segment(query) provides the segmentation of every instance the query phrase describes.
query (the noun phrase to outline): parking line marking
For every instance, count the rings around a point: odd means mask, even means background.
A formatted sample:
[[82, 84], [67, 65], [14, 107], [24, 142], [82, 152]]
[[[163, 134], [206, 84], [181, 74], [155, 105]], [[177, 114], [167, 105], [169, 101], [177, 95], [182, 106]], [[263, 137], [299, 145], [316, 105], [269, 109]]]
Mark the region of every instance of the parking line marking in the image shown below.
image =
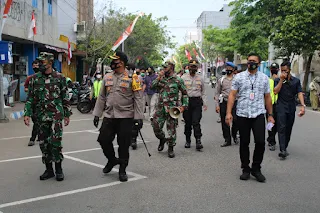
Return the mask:
[[[4, 160], [0, 160], [0, 163], [9, 162], [24, 160], [33, 159], [43, 157], [40, 155], [36, 155], [38, 156], [33, 156], [17, 158], [10, 159]], [[86, 152], [92, 151], [101, 150], [100, 146], [99, 148], [95, 148], [80, 150], [65, 152], [63, 152], [64, 156], [66, 154], [72, 154]], [[119, 145], [115, 145], [114, 148], [117, 148], [118, 146]], [[151, 141], [146, 141], [144, 142], [148, 143]], [[136, 144], [140, 144], [143, 142], [139, 142]], [[138, 141], [140, 141], [139, 139]]]
[[[22, 136], [14, 137], [3, 138], [0, 138], [0, 141], [7, 140], [19, 139], [26, 138], [30, 138], [30, 135], [26, 136]], [[77, 131], [63, 132], [63, 134], [71, 134], [80, 133], [87, 132], [96, 131], [94, 130], [80, 130], [82, 131]]]
[[[94, 163], [89, 161], [83, 160], [79, 158], [72, 157], [67, 155], [65, 155], [63, 156], [67, 159], [74, 160], [74, 161], [89, 165], [94, 166], [100, 168], [104, 168], [105, 166], [103, 165]], [[130, 172], [125, 172], [129, 175], [137, 177], [146, 178], [145, 176], [140, 175], [136, 173]], [[116, 172], [120, 172], [119, 171], [118, 169], [112, 169], [112, 171]]]
[[[19, 205], [29, 203], [43, 200], [60, 197], [63, 196], [75, 194], [88, 191], [92, 191], [92, 190], [104, 188], [116, 185], [122, 184], [122, 182], [118, 181], [117, 181], [109, 183], [93, 186], [79, 189], [67, 191], [65, 192], [57, 193], [49, 195], [41, 196], [23, 200], [12, 202], [1, 204], [0, 205], [0, 209], [2, 208]], [[136, 176], [138, 177], [129, 178], [128, 181], [129, 182], [135, 181], [146, 178], [147, 177], [140, 176]]]

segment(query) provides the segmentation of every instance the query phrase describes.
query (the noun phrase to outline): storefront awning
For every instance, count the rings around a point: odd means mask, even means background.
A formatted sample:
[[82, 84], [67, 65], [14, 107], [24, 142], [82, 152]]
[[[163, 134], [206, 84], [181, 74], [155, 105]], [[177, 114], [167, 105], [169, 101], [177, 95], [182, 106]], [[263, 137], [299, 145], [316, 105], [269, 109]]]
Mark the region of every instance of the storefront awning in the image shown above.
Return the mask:
[[56, 51], [57, 52], [62, 53], [66, 53], [67, 54], [68, 53], [67, 49], [61, 49], [63, 48], [54, 47], [49, 45], [45, 45], [44, 44], [45, 48]]

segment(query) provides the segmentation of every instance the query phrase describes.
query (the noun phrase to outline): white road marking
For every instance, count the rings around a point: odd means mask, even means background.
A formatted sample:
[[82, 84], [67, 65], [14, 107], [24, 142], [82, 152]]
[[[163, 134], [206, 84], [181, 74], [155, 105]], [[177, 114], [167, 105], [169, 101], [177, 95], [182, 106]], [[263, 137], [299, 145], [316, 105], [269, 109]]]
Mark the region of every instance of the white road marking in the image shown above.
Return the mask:
[[[0, 138], [0, 141], [7, 140], [19, 139], [26, 138], [30, 138], [30, 135], [26, 136], [22, 136], [14, 137], [3, 138]], [[91, 132], [96, 130], [80, 130], [82, 131], [77, 131], [63, 132], [63, 134], [72, 134], [79, 133], [88, 132], [93, 133]]]
[[[90, 187], [83, 188], [69, 191], [58, 193], [53, 194], [49, 195], [41, 196], [28, 199], [12, 202], [1, 204], [0, 203], [0, 208], [2, 208], [19, 205], [29, 203], [43, 200], [60, 197], [63, 196], [70, 195], [83, 192], [90, 191], [97, 189], [105, 188], [108, 187], [121, 184], [123, 182], [117, 181], [109, 183], [98, 185]], [[147, 178], [142, 176], [139, 175], [139, 176], [131, 178], [128, 179], [128, 182], [136, 181], [142, 179]]]
[[[63, 156], [67, 159], [73, 160], [84, 164], [85, 164], [93, 166], [100, 168], [104, 168], [106, 166], [104, 165], [98, 164], [88, 161], [73, 157], [66, 155]], [[127, 174], [135, 177], [146, 178], [145, 176], [142, 176], [138, 174], [131, 172], [126, 172]], [[120, 172], [119, 171], [118, 169], [112, 169], [112, 171], [116, 172]]]
[[[9, 159], [5, 160], [0, 160], [0, 163], [10, 162], [24, 160], [39, 158], [43, 157], [40, 155], [36, 155], [38, 156], [33, 156], [18, 158]], [[77, 150], [75, 151], [63, 152], [64, 156], [66, 154], [72, 154], [86, 152], [92, 151], [101, 150], [101, 148], [90, 148], [92, 149]], [[114, 148], [117, 148], [118, 146], [119, 145], [115, 145]], [[146, 141], [144, 142], [148, 143], [151, 141]], [[139, 142], [136, 144], [140, 144], [143, 142]], [[140, 140], [138, 139], [138, 141], [142, 141]]]
[[93, 118], [85, 118], [83, 119], [76, 119], [72, 120], [71, 118], [70, 122], [74, 122], [85, 121], [89, 121], [87, 120], [93, 121]]

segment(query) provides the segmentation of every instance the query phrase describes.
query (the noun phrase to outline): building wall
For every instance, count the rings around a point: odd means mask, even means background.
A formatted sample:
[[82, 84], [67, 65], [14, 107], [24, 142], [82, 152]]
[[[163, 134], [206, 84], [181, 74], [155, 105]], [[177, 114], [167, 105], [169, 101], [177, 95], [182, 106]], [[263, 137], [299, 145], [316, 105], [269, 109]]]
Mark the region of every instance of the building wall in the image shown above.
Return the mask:
[[93, 0], [77, 0], [78, 16], [77, 18], [78, 22], [79, 23], [83, 21], [84, 21], [89, 25], [93, 23], [94, 16], [93, 13], [94, 6], [93, 5]]
[[70, 1], [58, 0], [57, 5], [58, 9], [57, 10], [58, 33], [59, 35], [63, 35], [69, 38], [70, 41], [76, 43], [76, 34], [74, 31], [74, 24], [77, 23], [77, 6], [75, 1]]

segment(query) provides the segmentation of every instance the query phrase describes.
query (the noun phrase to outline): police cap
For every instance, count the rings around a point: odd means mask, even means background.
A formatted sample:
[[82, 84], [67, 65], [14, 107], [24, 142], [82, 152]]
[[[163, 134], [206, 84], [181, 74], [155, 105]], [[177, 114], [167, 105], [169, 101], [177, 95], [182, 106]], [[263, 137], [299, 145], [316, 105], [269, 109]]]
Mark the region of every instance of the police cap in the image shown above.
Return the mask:
[[128, 63], [128, 59], [127, 55], [123, 52], [119, 51], [116, 52], [112, 55], [108, 57], [111, 59], [116, 60], [118, 59], [122, 61], [126, 64]]
[[198, 60], [194, 59], [191, 59], [189, 62], [189, 66], [198, 66], [199, 64]]

